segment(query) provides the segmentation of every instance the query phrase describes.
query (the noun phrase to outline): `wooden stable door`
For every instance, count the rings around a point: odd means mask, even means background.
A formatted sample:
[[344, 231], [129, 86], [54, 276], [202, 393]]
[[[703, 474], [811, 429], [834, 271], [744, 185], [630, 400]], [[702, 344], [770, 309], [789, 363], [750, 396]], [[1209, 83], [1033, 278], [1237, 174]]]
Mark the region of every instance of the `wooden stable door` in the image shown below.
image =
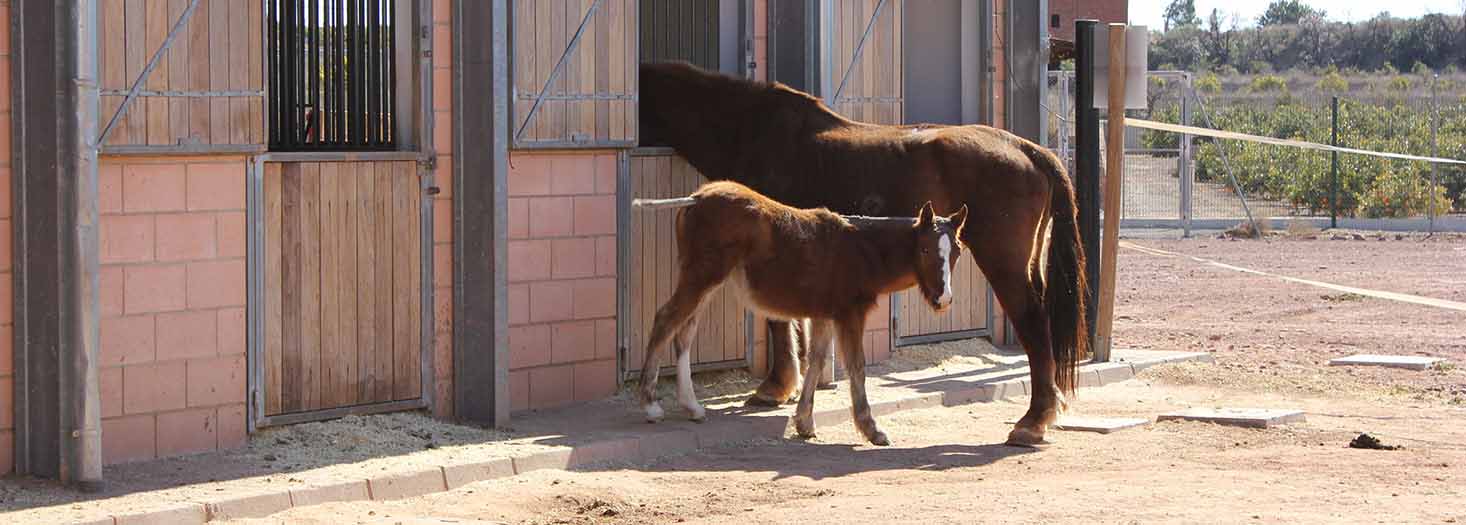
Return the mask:
[[423, 285], [422, 190], [414, 161], [376, 161], [372, 162], [271, 162], [265, 164], [262, 201], [264, 230], [263, 400], [265, 417], [422, 399], [423, 395], [422, 289]]
[[[627, 372], [637, 372], [642, 368], [646, 341], [657, 310], [673, 295], [679, 274], [674, 228], [676, 210], [631, 209], [630, 214], [630, 237], [626, 280], [629, 287], [629, 305], [625, 323], [628, 346]], [[725, 285], [706, 299], [698, 319], [698, 327], [692, 350], [692, 361], [696, 370], [743, 367], [749, 365], [751, 317], [737, 293]], [[682, 158], [668, 151], [651, 150], [634, 154], [630, 160], [630, 189], [633, 198], [665, 198], [686, 196], [708, 181]], [[663, 353], [661, 363], [665, 370], [676, 363], [670, 346]]]
[[989, 294], [987, 282], [970, 253], [963, 254], [952, 276], [953, 302], [948, 310], [939, 314], [932, 310], [917, 287], [893, 295], [892, 314], [895, 318], [896, 329], [894, 343], [898, 346], [983, 336], [989, 334]]

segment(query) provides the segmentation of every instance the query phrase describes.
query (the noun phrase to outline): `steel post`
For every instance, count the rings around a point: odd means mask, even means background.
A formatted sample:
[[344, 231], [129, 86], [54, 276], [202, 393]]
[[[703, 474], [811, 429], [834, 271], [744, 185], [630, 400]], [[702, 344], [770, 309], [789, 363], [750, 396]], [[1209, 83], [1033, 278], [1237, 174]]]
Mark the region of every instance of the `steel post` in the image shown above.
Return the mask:
[[1077, 196], [1079, 229], [1086, 258], [1086, 273], [1088, 277], [1087, 323], [1090, 328], [1089, 338], [1093, 341], [1098, 296], [1100, 252], [1099, 225], [1100, 137], [1099, 116], [1093, 100], [1095, 81], [1095, 36], [1100, 23], [1096, 20], [1078, 20], [1076, 24], [1075, 113], [1076, 129], [1075, 171], [1073, 175]]

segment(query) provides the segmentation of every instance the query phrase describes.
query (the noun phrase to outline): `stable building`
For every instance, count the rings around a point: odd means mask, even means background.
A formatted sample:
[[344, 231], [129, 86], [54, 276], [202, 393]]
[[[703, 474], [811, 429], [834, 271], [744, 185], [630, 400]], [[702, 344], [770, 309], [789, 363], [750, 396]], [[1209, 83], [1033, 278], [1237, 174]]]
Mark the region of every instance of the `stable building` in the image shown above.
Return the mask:
[[[652, 313], [671, 294], [674, 257], [669, 215], [632, 214], [630, 200], [685, 195], [705, 180], [670, 149], [638, 140], [638, 64], [675, 58], [735, 76], [781, 82], [812, 94], [851, 119], [882, 123], [986, 123], [1037, 139], [1047, 47], [1045, 6], [994, 0], [149, 0], [51, 1], [1, 1], [0, 66], [9, 70], [0, 116], [6, 130], [0, 221], [0, 282], [10, 290], [0, 314], [0, 374], [0, 471], [98, 483], [103, 465], [241, 446], [254, 429], [364, 413], [428, 408], [437, 418], [504, 425], [514, 413], [609, 397], [638, 365]], [[899, 345], [969, 337], [1007, 338], [1003, 317], [974, 264], [966, 258], [956, 305], [939, 316], [900, 294], [886, 299], [867, 324], [866, 346], [875, 362]], [[704, 313], [694, 352], [696, 369], [765, 368], [766, 324], [728, 295], [719, 295]]]

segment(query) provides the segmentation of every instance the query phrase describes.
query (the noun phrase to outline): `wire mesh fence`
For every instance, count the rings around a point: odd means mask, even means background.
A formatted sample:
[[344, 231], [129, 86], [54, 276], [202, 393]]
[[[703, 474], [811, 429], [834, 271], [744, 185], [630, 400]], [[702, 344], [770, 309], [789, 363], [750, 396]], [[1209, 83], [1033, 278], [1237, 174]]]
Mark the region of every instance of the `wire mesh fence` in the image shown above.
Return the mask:
[[[1466, 167], [1339, 153], [1337, 171], [1332, 153], [1252, 142], [1216, 140], [1162, 131], [1126, 128], [1124, 192], [1122, 218], [1193, 220], [1246, 218], [1249, 208], [1254, 217], [1280, 219], [1338, 216], [1345, 218], [1405, 218], [1466, 217]], [[1197, 89], [1193, 75], [1182, 72], [1150, 72], [1147, 109], [1126, 112], [1129, 117], [1251, 134], [1329, 144], [1337, 131], [1338, 145], [1364, 150], [1466, 159], [1466, 96], [1423, 90], [1290, 93], [1285, 89], [1270, 94], [1248, 89], [1228, 91]], [[1049, 73], [1045, 143], [1062, 156], [1072, 171], [1074, 154], [1074, 79], [1072, 71]], [[1332, 99], [1339, 96], [1338, 126], [1333, 126]]]

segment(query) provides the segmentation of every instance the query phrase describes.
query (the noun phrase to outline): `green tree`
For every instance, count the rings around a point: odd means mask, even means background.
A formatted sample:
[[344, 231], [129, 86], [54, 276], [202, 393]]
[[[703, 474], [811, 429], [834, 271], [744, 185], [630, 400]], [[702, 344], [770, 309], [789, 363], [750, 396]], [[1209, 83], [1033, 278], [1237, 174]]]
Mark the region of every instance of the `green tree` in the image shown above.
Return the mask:
[[1195, 9], [1195, 0], [1171, 0], [1164, 13], [1163, 31], [1168, 32], [1173, 28], [1200, 25], [1201, 20], [1197, 17]]
[[1305, 4], [1300, 0], [1274, 0], [1263, 14], [1258, 19], [1258, 26], [1286, 25], [1299, 24], [1305, 17], [1312, 16], [1325, 17], [1326, 11], [1315, 9]]

